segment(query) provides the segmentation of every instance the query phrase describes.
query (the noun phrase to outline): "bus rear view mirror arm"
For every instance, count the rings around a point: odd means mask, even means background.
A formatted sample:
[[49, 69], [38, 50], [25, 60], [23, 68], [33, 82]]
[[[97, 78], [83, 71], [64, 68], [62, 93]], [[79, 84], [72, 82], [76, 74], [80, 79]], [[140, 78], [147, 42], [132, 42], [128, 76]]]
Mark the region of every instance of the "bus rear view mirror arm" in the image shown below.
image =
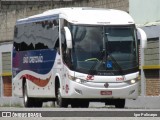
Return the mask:
[[68, 27], [64, 27], [65, 35], [66, 42], [67, 46], [67, 48], [72, 48], [72, 38], [71, 33]]
[[140, 35], [140, 42], [142, 46], [142, 48], [146, 48], [147, 46], [147, 37], [145, 32], [143, 32], [145, 31], [140, 28], [137, 28], [138, 31]]

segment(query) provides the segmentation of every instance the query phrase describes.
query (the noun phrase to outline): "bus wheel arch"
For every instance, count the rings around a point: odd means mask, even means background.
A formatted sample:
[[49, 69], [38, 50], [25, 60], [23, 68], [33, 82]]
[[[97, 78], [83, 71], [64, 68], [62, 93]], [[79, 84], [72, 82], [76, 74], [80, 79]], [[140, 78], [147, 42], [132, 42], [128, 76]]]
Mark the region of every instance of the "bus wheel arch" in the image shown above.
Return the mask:
[[27, 87], [27, 82], [25, 77], [23, 77], [22, 82], [22, 87], [23, 87], [22, 91], [23, 97], [24, 107], [29, 107], [30, 106], [29, 103], [29, 99], [27, 89], [28, 85]]
[[22, 86], [23, 84], [22, 88], [23, 87], [22, 91], [23, 97], [24, 107], [33, 107], [33, 102], [31, 101], [34, 101], [30, 98], [28, 96], [27, 88], [28, 88], [26, 79], [24, 76], [22, 80]]
[[23, 77], [22, 82], [22, 95], [24, 98], [24, 93], [26, 81], [26, 79], [27, 78]]
[[42, 107], [43, 103], [41, 99], [37, 99], [29, 97], [28, 94], [28, 88], [27, 81], [25, 77], [23, 77], [22, 82], [23, 87], [22, 85], [23, 89], [22, 88], [23, 99], [24, 107]]

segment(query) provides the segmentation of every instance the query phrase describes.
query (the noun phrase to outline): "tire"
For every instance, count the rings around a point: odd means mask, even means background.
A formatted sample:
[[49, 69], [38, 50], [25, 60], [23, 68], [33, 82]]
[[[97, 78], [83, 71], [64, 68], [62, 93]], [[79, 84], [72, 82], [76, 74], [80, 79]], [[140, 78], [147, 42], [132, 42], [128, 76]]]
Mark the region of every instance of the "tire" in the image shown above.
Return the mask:
[[89, 106], [89, 102], [88, 101], [78, 100], [74, 100], [76, 101], [72, 101], [71, 106], [73, 108], [88, 108]]
[[57, 103], [58, 107], [62, 108], [61, 107], [67, 108], [68, 106], [67, 99], [62, 98], [60, 91], [60, 86], [57, 91]]
[[117, 99], [115, 103], [115, 107], [118, 108], [124, 108], [125, 106], [125, 99]]
[[82, 103], [81, 103], [80, 107], [83, 108], [88, 108], [89, 107], [89, 103], [90, 102], [86, 101]]
[[27, 86], [26, 81], [23, 88], [23, 95], [24, 107], [27, 107], [25, 108], [30, 107], [42, 107], [43, 103], [41, 100], [37, 100], [33, 98], [29, 98], [28, 95], [27, 90]]
[[24, 107], [34, 107], [33, 99], [29, 98], [28, 95], [27, 90], [27, 86], [26, 81], [23, 87], [23, 95]]
[[39, 100], [35, 101], [37, 100], [35, 98], [33, 103], [35, 104], [32, 106], [37, 107], [42, 107], [43, 103], [43, 102]]
[[79, 108], [80, 106], [78, 102], [72, 102], [71, 105], [72, 108]]

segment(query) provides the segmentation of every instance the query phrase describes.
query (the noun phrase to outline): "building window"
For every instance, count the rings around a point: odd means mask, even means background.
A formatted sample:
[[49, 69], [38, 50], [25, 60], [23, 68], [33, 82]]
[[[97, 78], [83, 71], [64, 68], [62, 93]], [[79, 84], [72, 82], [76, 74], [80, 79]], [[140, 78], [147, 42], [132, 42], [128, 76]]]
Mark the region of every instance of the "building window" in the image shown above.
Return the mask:
[[2, 81], [3, 81], [2, 85], [3, 89], [2, 88], [3, 93], [2, 96], [7, 97], [13, 96], [12, 95], [12, 84], [11, 69], [11, 52], [2, 52]]

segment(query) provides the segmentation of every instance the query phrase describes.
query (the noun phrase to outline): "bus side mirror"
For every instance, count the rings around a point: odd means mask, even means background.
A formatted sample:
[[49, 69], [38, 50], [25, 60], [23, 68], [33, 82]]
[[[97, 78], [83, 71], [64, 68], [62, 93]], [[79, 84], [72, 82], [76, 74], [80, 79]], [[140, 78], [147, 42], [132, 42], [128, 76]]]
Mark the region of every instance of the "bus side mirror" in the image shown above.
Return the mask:
[[67, 48], [72, 48], [72, 38], [71, 33], [68, 27], [64, 27], [65, 35], [66, 42], [67, 46]]
[[145, 31], [140, 28], [137, 28], [138, 31], [140, 35], [140, 41], [142, 48], [147, 48], [147, 37], [145, 32], [143, 32]]

